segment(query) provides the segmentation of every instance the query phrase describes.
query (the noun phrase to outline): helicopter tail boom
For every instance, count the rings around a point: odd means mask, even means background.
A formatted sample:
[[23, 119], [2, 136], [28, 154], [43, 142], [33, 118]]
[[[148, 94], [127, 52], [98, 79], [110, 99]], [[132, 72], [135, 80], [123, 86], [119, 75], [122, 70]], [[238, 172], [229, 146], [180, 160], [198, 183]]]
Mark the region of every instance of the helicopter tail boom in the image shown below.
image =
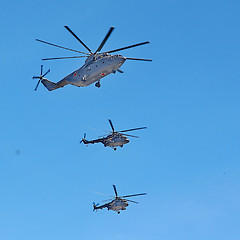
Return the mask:
[[61, 87], [63, 87], [69, 83], [65, 80], [62, 80], [56, 83], [52, 82], [47, 79], [45, 79], [41, 81], [44, 86], [50, 91], [55, 90]]

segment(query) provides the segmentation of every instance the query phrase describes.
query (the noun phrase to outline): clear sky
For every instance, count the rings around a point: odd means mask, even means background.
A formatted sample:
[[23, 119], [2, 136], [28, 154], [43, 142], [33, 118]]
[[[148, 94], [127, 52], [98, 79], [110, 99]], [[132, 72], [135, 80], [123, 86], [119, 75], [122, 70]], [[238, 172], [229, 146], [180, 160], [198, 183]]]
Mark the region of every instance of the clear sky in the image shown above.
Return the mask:
[[[198, 1], [186, 0], [150, 1], [63, 1], [59, 0], [23, 1], [1, 0], [0, 11], [1, 28], [0, 47], [1, 51], [0, 124], [0, 240], [75, 240], [80, 239], [103, 240], [123, 239], [134, 240], [193, 240], [238, 240], [240, 235], [239, 221], [240, 181], [240, 93], [240, 31], [240, 5], [239, 1], [204, 0]], [[118, 52], [127, 57], [152, 58], [153, 62], [126, 61], [122, 67], [124, 74], [116, 73], [103, 78], [100, 90], [93, 85], [86, 88], [70, 86], [51, 92], [40, 85], [38, 91], [34, 91], [37, 81], [32, 79], [32, 75], [38, 75], [43, 62], [45, 70], [51, 69], [48, 78], [56, 83], [68, 74], [83, 65], [83, 59], [42, 62], [41, 57], [71, 56], [70, 52], [35, 42], [37, 38], [82, 51], [83, 47], [63, 28], [67, 24], [91, 49], [96, 50], [111, 25], [116, 27], [103, 49], [105, 51], [149, 40], [151, 44]], [[141, 138], [133, 140], [123, 148], [115, 151], [100, 144], [85, 146], [78, 143], [86, 131], [88, 139], [94, 139], [105, 132], [91, 128], [110, 130], [107, 118], [112, 120], [116, 130], [145, 126], [149, 129], [133, 132]], [[100, 202], [106, 198], [92, 192], [96, 191], [111, 195], [113, 191], [112, 184], [117, 186], [119, 194], [129, 194], [147, 192], [147, 196], [132, 198], [141, 204], [130, 204], [126, 211], [119, 214], [105, 210], [92, 212], [92, 202]]]

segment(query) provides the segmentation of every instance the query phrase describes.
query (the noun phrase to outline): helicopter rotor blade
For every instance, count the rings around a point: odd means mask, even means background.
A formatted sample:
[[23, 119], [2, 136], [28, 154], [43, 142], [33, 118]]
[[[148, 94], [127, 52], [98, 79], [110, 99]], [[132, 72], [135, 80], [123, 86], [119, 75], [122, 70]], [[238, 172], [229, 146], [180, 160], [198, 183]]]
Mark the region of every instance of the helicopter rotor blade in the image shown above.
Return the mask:
[[46, 76], [50, 71], [50, 69], [42, 76], [42, 77]]
[[97, 207], [99, 204], [98, 202], [96, 205], [94, 201], [93, 204], [93, 205]]
[[114, 198], [104, 200], [101, 202], [106, 202], [111, 201], [115, 199], [115, 197], [112, 197]]
[[86, 137], [86, 133], [84, 133], [84, 136], [80, 142], [80, 145], [83, 141], [83, 139], [84, 141]]
[[44, 75], [42, 75], [43, 73], [43, 65], [41, 65], [40, 70], [40, 76], [34, 76], [31, 78], [35, 79], [39, 79], [39, 82], [38, 80], [37, 84], [35, 88], [35, 92], [36, 91], [38, 87], [40, 82], [45, 79], [43, 77], [49, 73], [50, 72], [50, 68], [47, 72], [46, 71]]
[[39, 83], [42, 81], [40, 80], [39, 80], [35, 88], [35, 90], [36, 92], [39, 85]]
[[[105, 137], [109, 136], [109, 134], [104, 134], [106, 135], [101, 135], [97, 137], [99, 138], [107, 138]], [[112, 133], [112, 132], [111, 131], [111, 133]], [[111, 135], [111, 134], [110, 133], [110, 135]]]
[[138, 138], [140, 137], [138, 136], [136, 136], [127, 134], [123, 134], [121, 135], [128, 136]]
[[113, 131], [114, 132], [115, 132], [114, 129], [112, 122], [109, 118], [108, 120], [109, 122]]
[[46, 60], [53, 60], [66, 59], [70, 59], [77, 58], [88, 57], [86, 56], [74, 56], [70, 57], [61, 57], [51, 58], [47, 58], [41, 59], [45, 61]]
[[112, 131], [100, 129], [91, 127], [86, 127], [93, 130], [94, 130], [106, 132], [110, 132], [111, 134]]
[[97, 211], [96, 207], [99, 206], [99, 203], [95, 204], [95, 202], [93, 202], [93, 211], [96, 211], [97, 213]]
[[96, 51], [95, 54], [98, 52], [100, 52], [102, 48], [110, 36], [112, 32], [114, 29], [114, 27], [111, 27], [103, 40]]
[[146, 195], [148, 193], [141, 193], [139, 194], [135, 194], [123, 196], [119, 197], [121, 198], [126, 198], [135, 196]]
[[99, 192], [94, 191], [92, 192], [100, 195], [107, 196], [112, 198], [116, 198], [113, 196], [109, 195]]
[[83, 52], [76, 50], [72, 49], [60, 46], [60, 45], [53, 44], [39, 39], [37, 39], [35, 40], [46, 44], [60, 48], [71, 51], [84, 54], [86, 55], [90, 55], [91, 54]]
[[142, 127], [138, 128], [130, 129], [119, 131], [117, 131], [122, 133], [123, 132], [133, 131], [137, 130], [146, 129], [148, 127]]
[[92, 54], [92, 51], [80, 40], [77, 36], [68, 26], [64, 26], [79, 42]]
[[117, 192], [116, 187], [117, 186], [113, 185], [114, 190], [117, 198], [118, 195]]
[[136, 58], [132, 58], [126, 57], [127, 60], [133, 60], [146, 61], [152, 61], [152, 59], [144, 59]]
[[146, 44], [150, 43], [151, 42], [148, 41], [144, 42], [136, 44], [121, 48], [109, 51], [105, 52], [106, 53], [111, 53], [124, 50], [127, 49], [135, 47]]
[[140, 203], [132, 200], [125, 199], [129, 202], [132, 202], [138, 204]]

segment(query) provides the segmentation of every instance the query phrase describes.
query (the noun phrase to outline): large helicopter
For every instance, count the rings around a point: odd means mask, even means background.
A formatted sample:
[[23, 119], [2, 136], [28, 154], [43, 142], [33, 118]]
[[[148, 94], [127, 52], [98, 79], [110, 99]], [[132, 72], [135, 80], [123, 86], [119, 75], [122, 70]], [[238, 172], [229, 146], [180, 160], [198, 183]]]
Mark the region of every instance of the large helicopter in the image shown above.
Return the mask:
[[[108, 210], [112, 210], [117, 212], [119, 215], [120, 211], [121, 210], [126, 210], [126, 207], [129, 205], [128, 202], [139, 203], [139, 202], [134, 201], [124, 198], [127, 198], [135, 196], [145, 195], [148, 193], [132, 194], [133, 195], [118, 196], [117, 192], [116, 187], [114, 184], [113, 187], [115, 192], [115, 196], [110, 196], [114, 198], [111, 202], [101, 205], [93, 203], [93, 211], [97, 211], [99, 209], [107, 208]], [[110, 199], [108, 200], [104, 200], [107, 201], [112, 200]], [[106, 194], [98, 193], [104, 195]]]
[[150, 43], [149, 41], [144, 42], [112, 50], [101, 53], [100, 52], [106, 42], [114, 29], [114, 27], [111, 27], [103, 40], [95, 52], [94, 52], [82, 42], [72, 30], [68, 26], [64, 26], [82, 45], [88, 52], [87, 53], [69, 48], [64, 47], [48, 42], [42, 40], [36, 39], [39, 42], [43, 43], [60, 48], [70, 51], [80, 53], [84, 55], [78, 56], [67, 57], [45, 58], [41, 60], [49, 60], [81, 58], [85, 57], [87, 58], [84, 65], [56, 83], [50, 81], [42, 76], [36, 77], [32, 77], [39, 80], [35, 89], [36, 91], [40, 82], [50, 91], [55, 90], [68, 84], [80, 87], [84, 87], [88, 86], [93, 83], [96, 82], [95, 86], [99, 88], [100, 86], [100, 79], [112, 73], [116, 73], [116, 71], [123, 73], [123, 71], [119, 69], [126, 60], [152, 61], [151, 59], [147, 59], [133, 58], [125, 57], [121, 55], [110, 55], [110, 53], [116, 52], [142, 45]]
[[116, 147], [118, 146], [123, 147], [123, 145], [129, 143], [129, 139], [125, 136], [128, 136], [138, 138], [138, 136], [131, 135], [127, 134], [124, 133], [126, 132], [133, 131], [142, 129], [146, 129], [148, 127], [142, 127], [138, 128], [130, 129], [119, 131], [115, 131], [114, 127], [111, 120], [109, 118], [108, 120], [112, 129], [112, 131], [107, 131], [111, 133], [110, 134], [104, 137], [97, 139], [88, 141], [87, 139], [86, 141], [86, 134], [85, 132], [84, 136], [80, 142], [80, 143], [89, 144], [101, 143], [104, 144], [105, 147], [111, 147], [115, 150], [117, 149]]

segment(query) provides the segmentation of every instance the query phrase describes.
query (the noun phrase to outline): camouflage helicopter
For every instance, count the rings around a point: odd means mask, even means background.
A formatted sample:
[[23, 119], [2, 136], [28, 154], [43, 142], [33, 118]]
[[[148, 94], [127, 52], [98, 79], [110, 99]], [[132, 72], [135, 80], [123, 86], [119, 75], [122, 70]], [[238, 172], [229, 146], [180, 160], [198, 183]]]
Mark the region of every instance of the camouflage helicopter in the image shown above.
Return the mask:
[[133, 131], [142, 129], [146, 129], [148, 127], [142, 127], [138, 128], [130, 129], [119, 131], [115, 131], [111, 120], [109, 118], [108, 120], [112, 129], [112, 131], [107, 131], [111, 133], [110, 134], [104, 137], [97, 139], [88, 141], [87, 139], [86, 141], [86, 134], [85, 132], [84, 136], [80, 142], [80, 143], [89, 144], [101, 143], [104, 144], [105, 147], [111, 147], [115, 150], [117, 149], [116, 147], [118, 146], [123, 147], [123, 145], [129, 143], [129, 139], [125, 136], [128, 136], [138, 138], [138, 136], [131, 135], [127, 134], [124, 133], [126, 132]]
[[56, 83], [52, 82], [47, 79], [42, 76], [42, 71], [40, 76], [33, 77], [33, 79], [39, 79], [39, 80], [35, 89], [36, 91], [40, 82], [50, 91], [55, 90], [59, 88], [69, 84], [80, 87], [85, 87], [90, 85], [95, 82], [96, 82], [95, 86], [99, 88], [100, 86], [100, 79], [112, 73], [116, 73], [116, 71], [123, 73], [123, 71], [119, 69], [126, 60], [153, 61], [150, 59], [145, 59], [125, 57], [121, 55], [111, 55], [110, 53], [116, 52], [142, 45], [150, 43], [149, 41], [144, 42], [112, 50], [101, 53], [100, 52], [103, 47], [114, 29], [114, 27], [111, 27], [103, 40], [95, 52], [92, 52], [90, 48], [86, 46], [68, 26], [64, 26], [82, 45], [88, 52], [87, 53], [73, 49], [64, 47], [48, 42], [42, 40], [36, 39], [39, 42], [43, 43], [60, 48], [70, 51], [80, 53], [84, 55], [78, 56], [67, 57], [45, 58], [41, 60], [49, 60], [81, 58], [85, 57], [87, 58], [84, 65], [80, 68], [76, 70]]
[[[139, 203], [139, 202], [134, 201], [124, 198], [127, 198], [135, 196], [145, 195], [148, 193], [132, 194], [133, 195], [118, 196], [117, 192], [116, 187], [114, 184], [113, 187], [115, 192], [115, 196], [110, 196], [114, 198], [111, 202], [101, 205], [93, 203], [93, 211], [98, 211], [96, 210], [106, 208], [109, 210], [115, 211], [119, 214], [120, 214], [120, 210], [126, 210], [126, 207], [129, 205], [128, 202]], [[102, 195], [106, 195], [101, 193], [95, 192]], [[108, 200], [103, 200], [106, 201], [112, 200], [110, 199]]]

